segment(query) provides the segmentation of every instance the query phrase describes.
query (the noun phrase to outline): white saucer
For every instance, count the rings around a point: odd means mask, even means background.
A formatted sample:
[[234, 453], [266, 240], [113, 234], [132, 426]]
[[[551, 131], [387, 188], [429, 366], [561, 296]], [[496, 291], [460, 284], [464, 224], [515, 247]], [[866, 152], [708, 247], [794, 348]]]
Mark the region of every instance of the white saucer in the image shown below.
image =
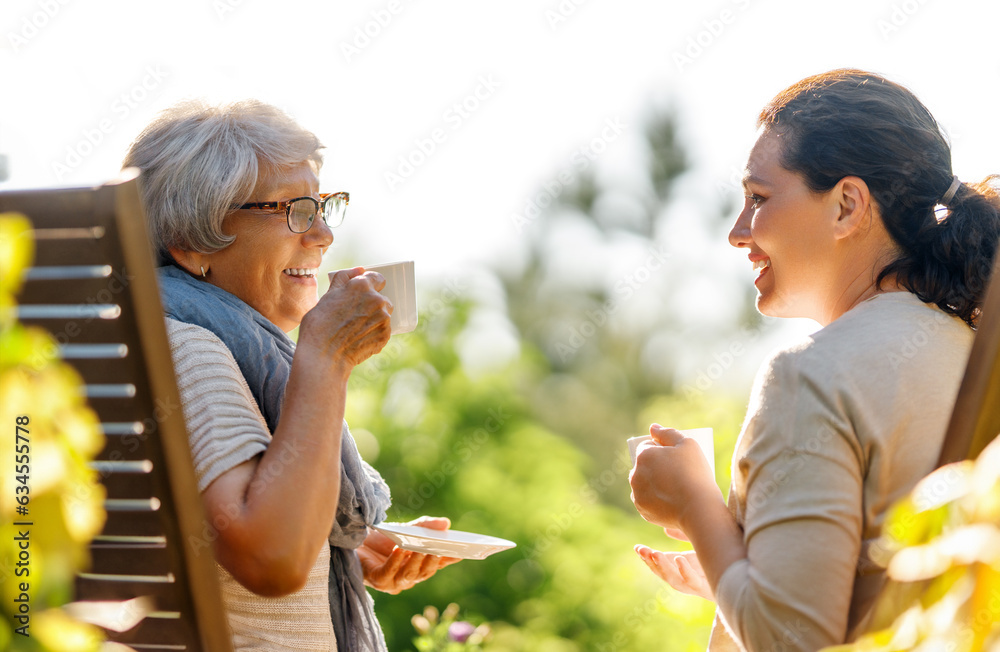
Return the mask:
[[489, 536], [454, 530], [438, 530], [396, 523], [383, 523], [373, 527], [387, 536], [398, 546], [403, 549], [421, 553], [465, 559], [483, 559], [494, 553], [515, 547], [515, 543], [507, 540]]

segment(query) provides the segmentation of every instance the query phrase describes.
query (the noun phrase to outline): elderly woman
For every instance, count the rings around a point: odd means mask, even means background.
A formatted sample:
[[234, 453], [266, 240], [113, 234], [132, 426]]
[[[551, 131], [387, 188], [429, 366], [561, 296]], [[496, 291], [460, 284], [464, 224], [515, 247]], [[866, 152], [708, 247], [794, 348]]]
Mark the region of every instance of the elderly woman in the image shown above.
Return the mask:
[[[347, 193], [320, 194], [317, 176], [322, 161], [319, 141], [274, 107], [252, 101], [216, 108], [193, 102], [171, 108], [144, 130], [129, 150], [123, 165], [140, 167], [143, 200], [160, 263], [159, 278], [176, 373], [204, 507], [218, 534], [214, 546], [229, 623], [236, 650], [384, 650], [385, 644], [364, 584], [393, 594], [433, 575], [441, 567], [456, 560], [402, 551], [369, 527], [383, 520], [390, 502], [388, 489], [377, 472], [362, 460], [344, 420], [347, 382], [353, 368], [383, 348], [389, 338], [391, 305], [379, 292], [386, 282], [380, 275], [357, 268], [334, 273], [328, 292], [318, 298], [317, 273], [349, 200]], [[420, 525], [446, 530], [447, 519], [422, 519]], [[285, 334], [299, 327], [297, 345]]]
[[732, 245], [746, 250], [756, 277], [758, 311], [774, 317], [811, 317], [824, 328], [772, 356], [759, 372], [733, 459], [731, 495], [727, 508], [696, 442], [671, 429], [652, 425], [653, 444], [641, 446], [631, 480], [635, 505], [646, 520], [666, 528], [669, 535], [690, 540], [696, 553], [664, 553], [639, 545], [635, 550], [650, 568], [678, 590], [716, 600], [720, 617], [709, 645], [711, 650], [814, 650], [852, 640], [863, 629], [883, 577], [865, 552], [879, 537], [888, 509], [934, 467], [965, 366], [1000, 233], [1000, 196], [990, 180], [968, 185], [952, 174], [950, 147], [930, 113], [910, 91], [877, 75], [855, 70], [838, 70], [804, 79], [776, 96], [760, 113], [758, 138], [749, 155], [744, 181], [746, 201], [729, 237]]

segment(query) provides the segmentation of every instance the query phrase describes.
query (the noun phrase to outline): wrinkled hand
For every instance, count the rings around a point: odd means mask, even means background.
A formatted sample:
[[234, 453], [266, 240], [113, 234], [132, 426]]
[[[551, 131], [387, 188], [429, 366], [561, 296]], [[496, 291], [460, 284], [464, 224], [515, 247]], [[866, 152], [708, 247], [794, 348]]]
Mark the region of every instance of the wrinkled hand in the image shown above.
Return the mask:
[[635, 545], [635, 551], [651, 570], [673, 588], [679, 592], [704, 598], [708, 600], [714, 600], [714, 596], [703, 569], [694, 551], [684, 552], [664, 552], [655, 550], [643, 545]]
[[376, 272], [365, 272], [362, 267], [336, 271], [332, 276], [329, 289], [320, 299], [316, 306], [304, 316], [299, 333], [298, 348], [333, 356], [352, 368], [378, 352], [387, 344], [391, 333], [390, 318], [393, 308], [391, 302], [378, 292], [385, 286], [385, 279]]
[[642, 517], [649, 522], [669, 530], [668, 534], [681, 533], [685, 530], [684, 523], [688, 517], [697, 517], [699, 507], [707, 499], [716, 500], [721, 497], [710, 468], [696, 441], [686, 437], [678, 431], [654, 424], [649, 428], [653, 441], [641, 443], [637, 450], [636, 463], [630, 474], [631, 496], [633, 502]]
[[[439, 569], [462, 560], [456, 558], [444, 557], [408, 551], [399, 548], [385, 535], [375, 530], [371, 530], [362, 546], [356, 549], [362, 566], [365, 584], [377, 590], [392, 594], [408, 589], [434, 575]], [[406, 524], [439, 530], [447, 530], [451, 526], [448, 518], [425, 517], [424, 516]]]

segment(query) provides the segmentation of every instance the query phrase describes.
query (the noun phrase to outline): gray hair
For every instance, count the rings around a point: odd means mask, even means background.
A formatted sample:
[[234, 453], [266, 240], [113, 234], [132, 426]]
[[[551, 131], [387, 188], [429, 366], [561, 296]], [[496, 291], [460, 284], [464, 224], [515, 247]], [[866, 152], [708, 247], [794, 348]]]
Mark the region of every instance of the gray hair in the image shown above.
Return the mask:
[[183, 102], [162, 112], [133, 142], [122, 165], [141, 168], [140, 187], [153, 245], [162, 265], [171, 262], [168, 246], [207, 254], [222, 250], [236, 238], [222, 232], [222, 223], [234, 206], [248, 202], [258, 184], [267, 182], [283, 171], [308, 162], [317, 171], [322, 164], [321, 143], [314, 134], [304, 129], [278, 108], [255, 100], [248, 100], [220, 106], [211, 106], [199, 100]]

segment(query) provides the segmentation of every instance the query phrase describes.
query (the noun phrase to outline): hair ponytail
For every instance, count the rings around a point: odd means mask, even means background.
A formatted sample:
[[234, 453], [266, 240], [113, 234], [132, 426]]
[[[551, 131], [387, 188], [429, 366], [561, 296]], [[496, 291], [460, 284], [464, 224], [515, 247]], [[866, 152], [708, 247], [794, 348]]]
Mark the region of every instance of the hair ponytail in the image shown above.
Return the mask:
[[934, 303], [944, 310], [961, 318], [974, 327], [978, 321], [981, 306], [984, 299], [1000, 237], [1000, 176], [993, 175], [976, 184], [961, 184], [954, 197], [948, 203], [946, 214], [917, 231], [913, 248], [884, 268], [878, 278], [879, 285], [888, 276], [895, 275], [897, 281], [925, 302]]
[[976, 326], [1000, 237], [1000, 177], [992, 176], [977, 184], [959, 184], [942, 214], [936, 208], [953, 183], [950, 146], [929, 110], [907, 89], [873, 73], [845, 68], [809, 77], [781, 92], [762, 110], [757, 123], [783, 134], [782, 166], [801, 175], [812, 192], [828, 192], [845, 176], [860, 176], [867, 184], [887, 230], [900, 249], [900, 255], [880, 272], [877, 281], [879, 285], [890, 276], [925, 302], [934, 304]]

